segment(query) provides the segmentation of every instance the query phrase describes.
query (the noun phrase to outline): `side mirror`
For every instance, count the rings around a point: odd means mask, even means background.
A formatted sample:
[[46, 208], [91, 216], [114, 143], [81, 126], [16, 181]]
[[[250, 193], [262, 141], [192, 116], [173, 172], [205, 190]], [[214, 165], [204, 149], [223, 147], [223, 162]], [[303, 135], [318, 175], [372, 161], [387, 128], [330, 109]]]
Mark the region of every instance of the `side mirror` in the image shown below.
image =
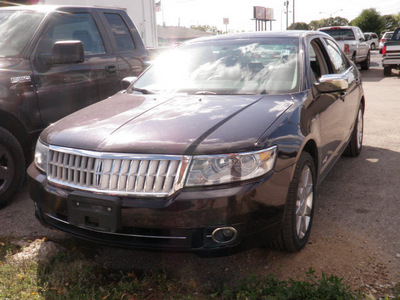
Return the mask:
[[123, 78], [122, 83], [123, 89], [126, 89], [137, 80], [137, 77], [131, 76], [129, 77], [127, 77]]
[[342, 76], [338, 75], [334, 74], [336, 75], [323, 75], [319, 80], [319, 81], [314, 84], [317, 89], [320, 93], [340, 92], [348, 89], [349, 85], [347, 79]]
[[65, 64], [80, 63], [84, 62], [84, 55], [83, 42], [76, 40], [70, 40], [68, 41], [60, 41], [56, 42], [53, 46], [52, 53], [52, 64]]

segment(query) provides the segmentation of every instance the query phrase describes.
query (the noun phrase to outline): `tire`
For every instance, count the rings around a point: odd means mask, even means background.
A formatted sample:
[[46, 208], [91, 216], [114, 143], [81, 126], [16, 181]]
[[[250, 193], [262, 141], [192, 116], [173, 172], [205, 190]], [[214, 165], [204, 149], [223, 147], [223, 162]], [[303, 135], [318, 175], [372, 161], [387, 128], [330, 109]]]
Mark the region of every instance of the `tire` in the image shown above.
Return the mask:
[[363, 137], [364, 111], [363, 107], [364, 106], [360, 105], [357, 115], [354, 128], [348, 145], [347, 146], [344, 152], [344, 155], [354, 157], [358, 156], [361, 152], [362, 148]]
[[376, 48], [376, 47], [375, 43], [372, 43], [371, 46], [371, 50], [375, 50]]
[[369, 50], [366, 58], [366, 59], [360, 63], [361, 69], [364, 70], [368, 70], [370, 67], [370, 52]]
[[0, 127], [0, 207], [7, 205], [17, 191], [18, 191], [22, 184], [25, 176], [25, 161], [23, 152], [21, 146], [17, 140], [10, 132], [5, 129]]
[[294, 252], [300, 251], [308, 242], [312, 224], [314, 211], [314, 193], [316, 180], [314, 163], [312, 157], [307, 152], [303, 152], [300, 157], [296, 165], [294, 175], [289, 188], [281, 230], [277, 238], [271, 244], [272, 247], [283, 251]]
[[387, 78], [387, 76], [391, 76], [391, 67], [389, 66], [384, 66], [383, 72], [385, 77], [386, 76]]
[[352, 58], [353, 63], [356, 64], [357, 64], [356, 59], [356, 53], [353, 53]]

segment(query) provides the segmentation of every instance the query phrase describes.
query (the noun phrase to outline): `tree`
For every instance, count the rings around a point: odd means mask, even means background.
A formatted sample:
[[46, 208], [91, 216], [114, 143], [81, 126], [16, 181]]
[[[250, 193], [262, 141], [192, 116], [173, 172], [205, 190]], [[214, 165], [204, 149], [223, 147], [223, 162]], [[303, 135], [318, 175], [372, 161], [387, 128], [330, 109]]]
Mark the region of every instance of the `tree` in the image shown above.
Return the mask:
[[352, 21], [351, 20], [351, 25], [356, 26], [357, 26], [364, 32], [374, 32], [379, 34], [379, 33], [385, 29], [385, 20], [375, 8], [371, 8], [369, 9], [364, 9], [358, 17]]
[[303, 22], [298, 22], [293, 24], [292, 24], [287, 28], [290, 30], [308, 30], [310, 29], [308, 24], [307, 24]]
[[211, 33], [216, 34], [220, 33], [220, 32], [216, 26], [204, 25], [191, 25], [190, 28], [193, 29]]
[[337, 26], [345, 26], [349, 24], [349, 22], [346, 18], [338, 17], [330, 17], [330, 18], [312, 21], [309, 24], [309, 29], [313, 30], [317, 30], [317, 29], [322, 27]]
[[384, 19], [384, 30], [387, 31], [392, 31], [396, 28], [399, 27], [400, 14], [396, 15], [398, 16], [392, 15], [385, 15], [381, 17]]

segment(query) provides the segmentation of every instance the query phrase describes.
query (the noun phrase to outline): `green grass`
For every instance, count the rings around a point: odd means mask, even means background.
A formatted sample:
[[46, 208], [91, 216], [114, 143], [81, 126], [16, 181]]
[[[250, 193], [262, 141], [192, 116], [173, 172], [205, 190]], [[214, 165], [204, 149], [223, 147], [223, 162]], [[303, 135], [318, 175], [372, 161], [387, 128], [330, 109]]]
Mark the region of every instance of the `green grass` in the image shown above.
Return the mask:
[[[205, 290], [195, 285], [185, 284], [169, 277], [166, 271], [161, 269], [150, 272], [111, 270], [97, 265], [92, 262], [89, 255], [71, 247], [66, 251], [55, 256], [48, 263], [39, 263], [32, 261], [17, 264], [10, 261], [6, 258], [21, 249], [8, 241], [2, 241], [0, 245], [0, 291], [1, 299], [85, 299], [114, 300], [129, 299], [216, 299], [220, 300], [231, 299], [241, 300], [268, 299], [363, 299], [360, 291], [355, 292], [343, 283], [341, 278], [331, 275], [324, 274], [317, 276], [311, 268], [306, 274], [306, 280], [295, 280], [281, 281], [274, 275], [257, 276], [250, 275], [235, 286], [227, 286], [222, 283], [217, 283], [213, 289]], [[394, 299], [400, 299], [400, 283], [393, 290]]]
[[232, 288], [228, 287], [221, 292], [222, 299], [241, 299], [245, 300], [256, 299], [304, 299], [341, 299], [345, 300], [350, 299], [361, 299], [361, 293], [352, 291], [349, 286], [344, 285], [341, 278], [332, 275], [328, 276], [324, 273], [319, 279], [311, 268], [307, 274], [307, 280], [304, 281], [291, 279], [287, 281], [278, 280], [275, 275], [267, 275], [262, 277], [258, 277], [253, 275], [243, 280], [239, 286]]

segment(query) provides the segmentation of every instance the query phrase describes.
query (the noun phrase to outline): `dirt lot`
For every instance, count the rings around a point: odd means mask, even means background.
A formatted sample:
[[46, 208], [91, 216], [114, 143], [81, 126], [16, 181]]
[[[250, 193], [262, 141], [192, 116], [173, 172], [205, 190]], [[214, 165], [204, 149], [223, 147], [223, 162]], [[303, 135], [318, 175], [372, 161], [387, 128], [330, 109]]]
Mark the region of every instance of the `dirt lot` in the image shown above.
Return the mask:
[[[322, 272], [343, 277], [345, 282], [356, 288], [364, 286], [381, 296], [388, 285], [400, 282], [400, 219], [398, 215], [400, 208], [400, 188], [398, 181], [400, 170], [400, 127], [398, 123], [400, 112], [400, 77], [396, 75], [384, 79], [380, 61], [380, 55], [375, 51], [372, 57], [372, 69], [362, 72], [366, 97], [366, 102], [364, 148], [359, 158], [341, 158], [317, 192], [315, 221], [309, 244], [301, 253], [291, 254], [257, 248], [228, 257], [204, 258], [191, 254], [152, 253], [101, 247], [95, 249], [95, 260], [100, 264], [119, 269], [150, 270], [156, 268], [162, 268], [174, 278], [180, 279], [184, 283], [205, 288], [221, 284], [230, 284], [252, 273], [256, 274], [275, 273], [284, 278], [304, 277], [309, 268], [313, 268], [318, 274]], [[0, 211], [0, 236], [12, 236], [33, 238], [47, 236], [62, 242], [72, 239], [69, 236], [42, 228], [33, 215], [34, 209], [25, 188], [12, 204]], [[78, 244], [87, 249], [94, 247], [86, 243]]]

